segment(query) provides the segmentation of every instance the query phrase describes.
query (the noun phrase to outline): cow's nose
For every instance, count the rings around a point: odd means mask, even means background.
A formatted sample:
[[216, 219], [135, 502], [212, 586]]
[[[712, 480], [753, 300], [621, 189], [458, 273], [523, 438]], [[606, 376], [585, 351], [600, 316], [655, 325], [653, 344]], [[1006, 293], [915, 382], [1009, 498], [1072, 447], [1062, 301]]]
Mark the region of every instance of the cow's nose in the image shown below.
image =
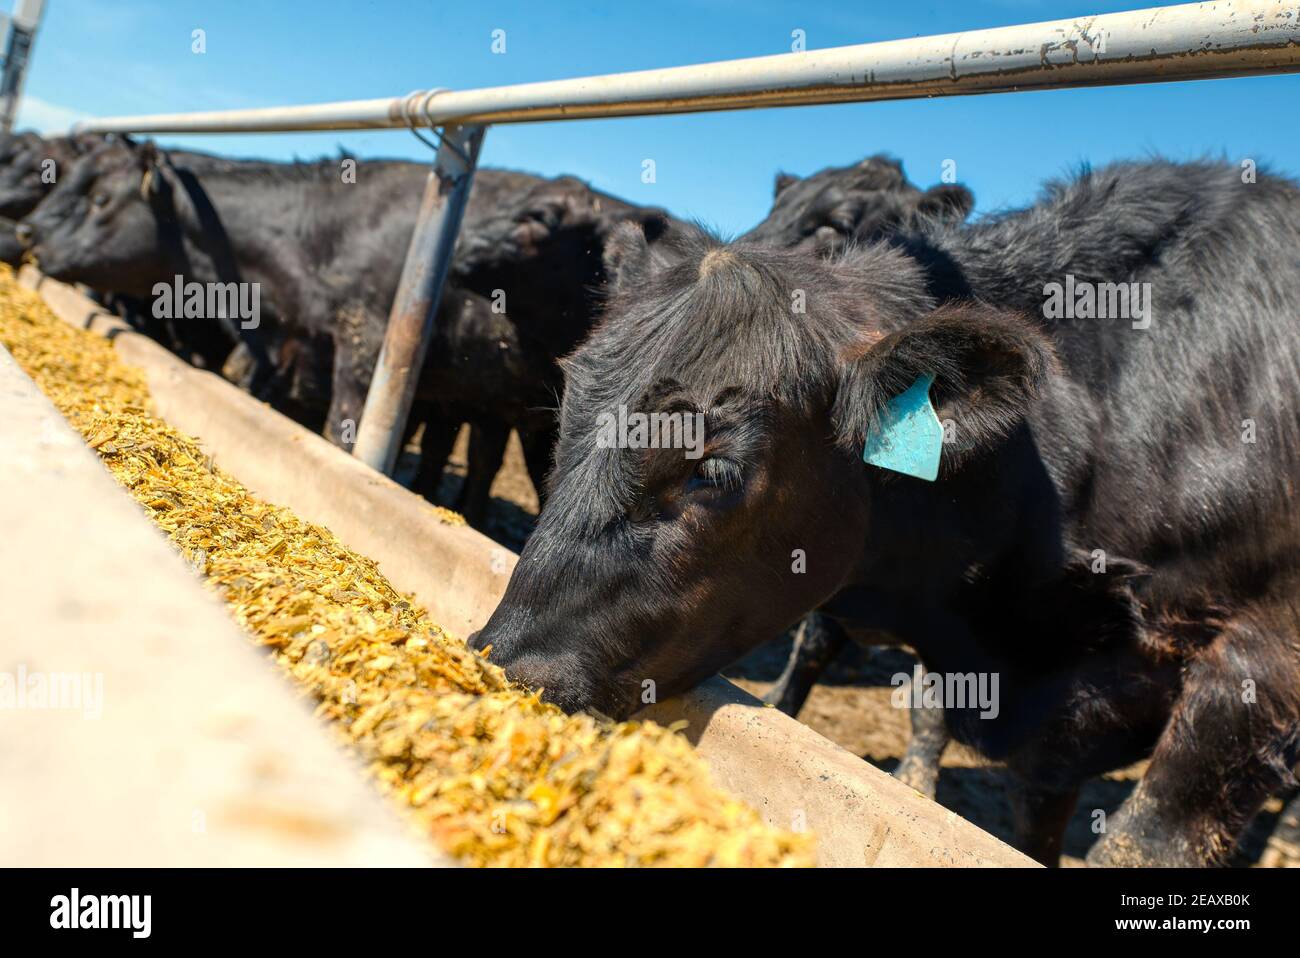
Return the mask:
[[483, 629], [470, 635], [466, 640], [468, 647], [479, 652], [489, 648], [488, 660], [502, 668], [510, 679], [534, 691], [545, 689], [545, 700], [553, 702], [568, 711], [579, 710], [588, 703], [589, 682], [577, 657], [567, 652], [542, 652], [546, 645], [539, 636], [510, 634], [507, 630], [489, 623]]
[[534, 691], [543, 691], [543, 700], [557, 705], [566, 712], [571, 713], [589, 708], [592, 704], [592, 686], [588, 676], [584, 675], [580, 663], [572, 656], [543, 656], [525, 654], [513, 657], [503, 666], [506, 674], [511, 680]]
[[32, 243], [34, 232], [30, 224], [24, 223], [19, 223], [14, 229], [15, 235], [19, 242], [25, 247], [30, 247]]

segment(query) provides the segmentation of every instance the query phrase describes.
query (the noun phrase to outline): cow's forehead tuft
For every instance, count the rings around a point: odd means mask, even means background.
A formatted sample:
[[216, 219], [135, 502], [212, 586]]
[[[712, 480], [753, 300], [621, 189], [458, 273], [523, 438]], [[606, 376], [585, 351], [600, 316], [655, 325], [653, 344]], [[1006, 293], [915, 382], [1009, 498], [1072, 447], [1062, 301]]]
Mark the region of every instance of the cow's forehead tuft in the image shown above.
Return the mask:
[[707, 277], [717, 269], [729, 263], [735, 262], [736, 258], [730, 250], [724, 247], [718, 247], [708, 251], [700, 260], [698, 271], [698, 276], [702, 279]]
[[821, 311], [820, 291], [830, 283], [830, 267], [816, 258], [793, 252], [741, 243], [728, 246], [713, 244], [692, 250], [680, 262], [614, 304], [605, 321], [566, 366], [574, 396], [606, 405], [636, 402], [659, 381], [675, 381], [696, 402], [707, 402], [722, 389], [735, 387], [755, 396], [800, 395], [810, 373], [816, 379], [826, 355], [827, 330], [819, 327], [831, 318], [808, 314]]

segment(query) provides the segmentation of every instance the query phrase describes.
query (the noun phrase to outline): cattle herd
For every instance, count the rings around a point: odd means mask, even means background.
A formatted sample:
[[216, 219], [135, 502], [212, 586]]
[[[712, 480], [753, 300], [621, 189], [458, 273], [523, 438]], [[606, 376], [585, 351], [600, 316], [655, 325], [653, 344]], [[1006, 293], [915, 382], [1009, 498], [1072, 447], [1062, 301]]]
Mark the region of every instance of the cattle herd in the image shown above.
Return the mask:
[[[895, 162], [879, 155], [802, 179], [781, 174], [769, 217], [731, 243], [670, 215], [604, 194], [576, 179], [488, 169], [478, 171], [407, 429], [422, 438], [414, 490], [433, 498], [460, 427], [470, 426], [467, 475], [453, 506], [481, 527], [510, 432], [517, 433], [543, 508], [499, 607], [471, 643], [562, 707], [626, 717], [655, 696], [674, 695], [790, 629], [795, 650], [769, 701], [795, 715], [818, 676], [845, 643], [909, 645], [932, 676], [991, 678], [997, 702], [945, 698], [940, 708], [912, 708], [913, 740], [897, 775], [931, 796], [949, 736], [1008, 766], [1019, 846], [1053, 864], [1081, 785], [1091, 777], [1149, 758], [1141, 783], [1098, 831], [1090, 864], [1221, 864], [1262, 802], [1295, 789], [1300, 743], [1300, 188], [1249, 163], [1123, 162], [1050, 183], [1032, 207], [969, 220], [974, 197], [958, 183], [918, 189]], [[428, 172], [425, 164], [340, 158], [290, 163], [236, 160], [117, 137], [44, 138], [18, 133], [0, 144], [0, 256], [90, 288], [143, 331], [347, 448], [356, 431]], [[152, 307], [177, 276], [200, 283], [257, 284], [261, 307], [256, 328], [231, 316], [179, 320]], [[618, 410], [702, 416], [702, 451], [596, 441], [597, 420]], [[910, 395], [938, 422], [934, 448], [900, 425]], [[938, 461], [936, 478], [864, 453], [882, 445]]]

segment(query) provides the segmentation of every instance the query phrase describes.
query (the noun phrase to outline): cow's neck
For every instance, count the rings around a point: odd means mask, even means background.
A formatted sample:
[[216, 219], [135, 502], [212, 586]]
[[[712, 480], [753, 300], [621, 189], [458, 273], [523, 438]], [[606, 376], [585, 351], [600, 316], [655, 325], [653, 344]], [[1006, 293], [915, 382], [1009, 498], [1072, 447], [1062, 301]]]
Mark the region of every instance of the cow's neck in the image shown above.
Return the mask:
[[966, 643], [954, 622], [969, 620], [967, 605], [973, 589], [997, 593], [1005, 580], [1021, 596], [1052, 593], [1070, 559], [1059, 501], [1051, 479], [1037, 454], [1029, 430], [1023, 426], [993, 454], [965, 463], [957, 474], [945, 474], [934, 484], [906, 476], [888, 475], [874, 466], [861, 464], [868, 487], [868, 532], [849, 584], [829, 610], [861, 632], [886, 632], [938, 659], [959, 658], [977, 667], [993, 650], [980, 643]]
[[310, 284], [319, 280], [319, 270], [311, 268], [305, 250], [313, 247], [320, 231], [328, 226], [328, 205], [315, 200], [305, 188], [314, 184], [279, 181], [271, 177], [260, 179], [240, 173], [205, 172], [200, 175], [181, 169], [183, 237], [178, 267], [199, 281], [259, 283], [264, 301], [276, 304], [281, 312], [297, 313], [309, 296]]

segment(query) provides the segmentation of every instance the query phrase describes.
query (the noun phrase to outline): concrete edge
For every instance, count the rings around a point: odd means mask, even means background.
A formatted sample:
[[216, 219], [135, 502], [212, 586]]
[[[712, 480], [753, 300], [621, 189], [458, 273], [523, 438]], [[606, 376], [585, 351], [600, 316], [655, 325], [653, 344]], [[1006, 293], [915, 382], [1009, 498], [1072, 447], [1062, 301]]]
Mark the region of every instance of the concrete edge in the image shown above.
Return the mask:
[[218, 599], [208, 592], [6, 350], [0, 347], [0, 446], [7, 452], [0, 476], [0, 575], [8, 615], [0, 636], [0, 765], [6, 772], [0, 795], [0, 861], [20, 866], [356, 866], [453, 864], [414, 832], [365, 782], [360, 766], [327, 738], [305, 703], [287, 694], [287, 681], [242, 635]]

